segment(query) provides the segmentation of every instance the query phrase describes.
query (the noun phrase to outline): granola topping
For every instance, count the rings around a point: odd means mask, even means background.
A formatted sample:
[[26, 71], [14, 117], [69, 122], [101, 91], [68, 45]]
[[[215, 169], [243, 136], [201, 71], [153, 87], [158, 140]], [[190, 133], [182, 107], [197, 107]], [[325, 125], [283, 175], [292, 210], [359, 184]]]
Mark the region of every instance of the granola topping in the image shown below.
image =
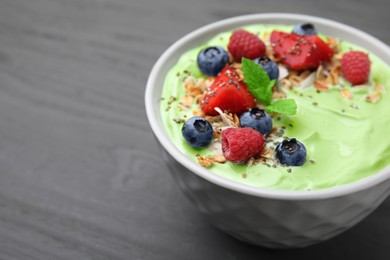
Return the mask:
[[[337, 154], [348, 157], [354, 150], [346, 144], [331, 144], [333, 136], [327, 134], [326, 130], [332, 132], [340, 131], [339, 122], [345, 120], [350, 129], [357, 130], [360, 126], [359, 115], [363, 114], [368, 117], [366, 110], [385, 102], [387, 83], [377, 76], [371, 76], [367, 82], [357, 85], [351, 85], [343, 76], [341, 68], [341, 60], [343, 53], [351, 49], [350, 45], [339, 39], [325, 36], [325, 41], [333, 51], [334, 55], [330, 60], [323, 62], [315, 69], [305, 69], [298, 71], [287, 68], [282, 62], [286, 57], [278, 57], [273, 53], [270, 41], [270, 31], [259, 31], [254, 33], [261, 37], [266, 46], [266, 56], [279, 64], [279, 77], [272, 89], [272, 100], [279, 100], [293, 97], [299, 100], [298, 107], [302, 104], [302, 110], [307, 114], [299, 114], [295, 116], [288, 116], [270, 112], [274, 125], [271, 132], [265, 136], [264, 149], [258, 154], [241, 165], [234, 165], [224, 157], [221, 151], [221, 134], [224, 129], [240, 127], [240, 113], [230, 113], [215, 106], [215, 114], [207, 115], [200, 108], [200, 102], [209, 102], [203, 98], [209, 96], [212, 100], [213, 92], [209, 89], [216, 77], [201, 76], [189, 66], [173, 73], [182, 89], [179, 95], [171, 93], [161, 98], [162, 113], [171, 114], [170, 122], [178, 127], [186, 121], [190, 116], [200, 116], [210, 122], [214, 131], [212, 145], [208, 148], [199, 152], [194, 158], [198, 164], [213, 171], [213, 169], [221, 169], [219, 174], [224, 175], [223, 171], [232, 167], [243, 182], [251, 183], [256, 179], [264, 179], [269, 176], [268, 182], [255, 184], [255, 186], [267, 186], [279, 188], [309, 190], [296, 181], [300, 179], [308, 179], [310, 174], [317, 174], [318, 167], [322, 167], [323, 161], [317, 148], [308, 141], [308, 158], [303, 170], [293, 167], [281, 164], [275, 158], [275, 148], [285, 139], [289, 138], [297, 133], [306, 140], [329, 139], [329, 147], [325, 141], [321, 147], [327, 150], [331, 157]], [[312, 130], [310, 125], [298, 116], [314, 118], [321, 117], [323, 112], [334, 115], [335, 119], [327, 125], [319, 119], [322, 129], [316, 129]], [[240, 82], [245, 82], [242, 64], [230, 58], [230, 64], [240, 79], [220, 84], [235, 84], [235, 88], [240, 88]], [[303, 42], [290, 47], [289, 54], [300, 55]], [[341, 176], [339, 183], [347, 183], [352, 180]], [[219, 37], [222, 47], [229, 37]], [[265, 105], [260, 102], [256, 102], [255, 107], [265, 109]], [[310, 181], [310, 190], [321, 188]], [[313, 55], [317, 47], [312, 43], [312, 51], [306, 55]], [[346, 134], [340, 133], [339, 139], [348, 138]], [[283, 178], [287, 178], [286, 185], [282, 183], [278, 187]], [[285, 176], [301, 176], [296, 179]], [[334, 185], [332, 179], [328, 185]], [[328, 97], [334, 100], [328, 102]], [[274, 184], [272, 178], [275, 178]]]

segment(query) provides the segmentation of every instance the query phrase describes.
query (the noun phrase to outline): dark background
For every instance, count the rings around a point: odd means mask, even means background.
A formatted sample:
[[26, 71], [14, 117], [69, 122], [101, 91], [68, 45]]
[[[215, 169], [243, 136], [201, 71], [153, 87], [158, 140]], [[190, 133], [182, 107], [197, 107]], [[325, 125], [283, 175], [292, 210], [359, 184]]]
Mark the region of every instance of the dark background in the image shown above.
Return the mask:
[[390, 199], [386, 200], [375, 212], [357, 226], [337, 237], [321, 244], [304, 249], [277, 251], [254, 247], [240, 242], [215, 229], [203, 218], [178, 189], [163, 162], [146, 118], [143, 99], [146, 81], [152, 66], [165, 49], [178, 39], [193, 30], [214, 21], [243, 14], [269, 12], [293, 12], [329, 18], [362, 29], [390, 45], [388, 0], [356, 1], [322, 1], [190, 0], [0, 0], [0, 259], [211, 259], [336, 259], [390, 259]]

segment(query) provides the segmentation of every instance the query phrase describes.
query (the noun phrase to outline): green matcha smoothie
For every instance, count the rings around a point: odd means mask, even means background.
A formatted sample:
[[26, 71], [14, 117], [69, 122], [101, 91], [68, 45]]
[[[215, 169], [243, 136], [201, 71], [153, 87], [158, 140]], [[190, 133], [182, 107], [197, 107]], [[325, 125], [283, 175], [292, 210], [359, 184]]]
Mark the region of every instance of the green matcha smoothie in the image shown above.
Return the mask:
[[[390, 108], [390, 67], [373, 54], [369, 54], [371, 63], [370, 86], [360, 87], [351, 87], [348, 82], [344, 81], [336, 85], [332, 85], [328, 91], [320, 92], [312, 86], [284, 89], [288, 98], [294, 99], [298, 108], [296, 114], [292, 116], [282, 115], [273, 117], [273, 125], [281, 130], [284, 137], [295, 138], [306, 145], [307, 153], [307, 161], [303, 166], [293, 167], [283, 167], [279, 165], [269, 164], [238, 165], [230, 162], [216, 163], [208, 169], [213, 173], [228, 179], [252, 186], [281, 190], [315, 190], [333, 187], [354, 182], [379, 172], [390, 164], [390, 118], [389, 114]], [[195, 103], [187, 110], [178, 108], [179, 102], [185, 95], [184, 81], [189, 75], [196, 79], [206, 78], [199, 70], [196, 63], [196, 57], [200, 50], [207, 46], [227, 46], [231, 32], [227, 32], [217, 35], [209, 41], [183, 54], [176, 64], [167, 75], [164, 84], [161, 105], [161, 113], [165, 129], [172, 141], [181, 152], [196, 162], [199, 155], [209, 156], [222, 153], [218, 144], [212, 144], [207, 149], [193, 149], [186, 143], [181, 134], [182, 120], [193, 116], [193, 111], [199, 109], [199, 105]], [[244, 26], [245, 30], [258, 34], [261, 37], [275, 29], [290, 32], [292, 26], [260, 25]], [[382, 86], [379, 102], [367, 102], [367, 97], [370, 93], [374, 93], [377, 85]], [[340, 40], [339, 45], [340, 53], [350, 50], [363, 50], [357, 46]], [[345, 99], [340, 93], [341, 86], [353, 95], [351, 99]], [[266, 146], [272, 149], [275, 145], [270, 141]]]

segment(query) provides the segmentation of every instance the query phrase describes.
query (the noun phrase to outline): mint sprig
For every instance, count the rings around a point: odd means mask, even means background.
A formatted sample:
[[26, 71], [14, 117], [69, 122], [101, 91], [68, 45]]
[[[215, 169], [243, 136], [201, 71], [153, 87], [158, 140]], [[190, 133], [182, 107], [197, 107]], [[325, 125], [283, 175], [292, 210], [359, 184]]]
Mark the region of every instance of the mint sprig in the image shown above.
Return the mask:
[[242, 60], [242, 70], [244, 74], [244, 80], [249, 90], [255, 97], [259, 101], [266, 105], [270, 105], [272, 100], [272, 88], [275, 84], [275, 80], [270, 81], [268, 74], [257, 64], [251, 60], [244, 58]]
[[279, 99], [281, 100], [277, 100], [270, 105], [266, 107], [266, 111], [276, 113], [290, 115], [294, 115], [296, 114], [297, 106], [295, 102], [295, 100], [291, 99]]
[[297, 106], [294, 99], [283, 99], [272, 102], [272, 89], [275, 84], [275, 80], [270, 80], [268, 75], [263, 69], [263, 68], [250, 59], [242, 58], [242, 69], [244, 76], [244, 80], [249, 90], [259, 102], [263, 103], [266, 107], [266, 111], [273, 112], [281, 114], [292, 115], [296, 114]]

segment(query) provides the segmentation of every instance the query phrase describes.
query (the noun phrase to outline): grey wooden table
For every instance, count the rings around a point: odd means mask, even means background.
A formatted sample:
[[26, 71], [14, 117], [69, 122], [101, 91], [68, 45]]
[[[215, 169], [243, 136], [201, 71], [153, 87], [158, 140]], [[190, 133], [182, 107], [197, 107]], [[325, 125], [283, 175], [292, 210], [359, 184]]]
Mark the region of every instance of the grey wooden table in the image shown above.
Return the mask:
[[0, 0], [0, 259], [249, 259], [390, 259], [390, 199], [386, 200], [375, 212], [357, 226], [330, 241], [304, 249], [277, 251], [254, 247], [240, 242], [222, 233], [207, 223], [179, 190], [162, 161], [145, 114], [143, 101], [145, 84], [151, 67], [165, 49], [176, 40], [191, 31], [208, 23], [233, 16], [258, 12], [296, 12], [330, 18], [363, 29], [390, 45], [390, 17], [386, 0], [357, 1], [317, 1], [192, 0]]

